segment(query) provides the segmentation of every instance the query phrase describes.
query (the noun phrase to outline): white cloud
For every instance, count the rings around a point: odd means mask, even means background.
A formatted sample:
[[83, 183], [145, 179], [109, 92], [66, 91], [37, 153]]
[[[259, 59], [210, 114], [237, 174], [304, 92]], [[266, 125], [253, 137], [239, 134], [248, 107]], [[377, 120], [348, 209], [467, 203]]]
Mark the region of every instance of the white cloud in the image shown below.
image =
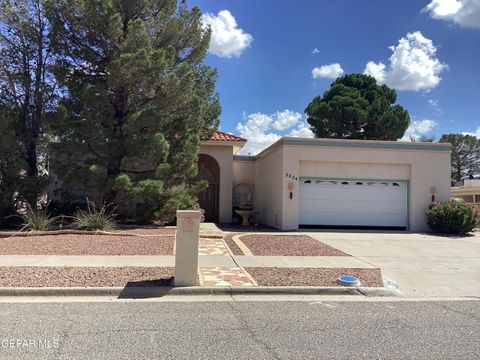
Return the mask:
[[424, 11], [429, 11], [433, 17], [441, 17], [450, 16], [458, 12], [462, 6], [462, 2], [455, 0], [434, 0], [425, 7]]
[[300, 113], [291, 111], [287, 109], [285, 110], [280, 112], [276, 112], [274, 116], [274, 120], [272, 124], [272, 127], [277, 130], [284, 130], [290, 128], [296, 124], [298, 123], [301, 118], [302, 115]]
[[319, 49], [318, 48], [314, 48], [311, 53], [313, 55], [320, 53]]
[[418, 121], [413, 121], [408, 128], [405, 134], [400, 140], [401, 141], [410, 141], [411, 137], [416, 139], [423, 135], [425, 135], [431, 131], [438, 125], [436, 121], [427, 119], [422, 120]]
[[388, 67], [382, 63], [368, 62], [365, 68], [364, 73], [375, 77], [380, 84], [384, 83], [393, 88], [400, 90], [411, 90], [416, 91], [425, 90], [429, 90], [438, 85], [441, 80], [440, 73], [449, 67], [445, 64], [441, 63], [436, 54], [437, 49], [431, 40], [424, 37], [420, 31], [412, 33], [407, 33], [406, 37], [400, 39], [397, 46], [392, 46], [388, 48], [393, 52], [389, 59], [390, 63]]
[[427, 102], [429, 103], [427, 104], [433, 107], [438, 107], [438, 99], [430, 99]]
[[314, 136], [313, 132], [310, 130], [310, 126], [306, 121], [302, 121], [297, 127], [293, 129], [289, 132], [288, 136], [294, 137], [309, 138], [313, 138]]
[[254, 113], [246, 116], [246, 123], [238, 123], [236, 128], [241, 137], [248, 139], [247, 144], [242, 149], [241, 153], [246, 154], [256, 154], [280, 138], [279, 134], [271, 133], [267, 133], [273, 121], [273, 116], [260, 113]]
[[259, 113], [244, 115], [245, 122], [237, 124], [236, 129], [241, 137], [248, 139], [247, 143], [241, 151], [242, 154], [250, 154], [255, 155], [285, 135], [295, 137], [313, 137], [313, 133], [309, 129], [308, 124], [302, 120], [302, 114], [287, 109], [282, 111], [278, 111], [270, 115]]
[[339, 63], [332, 63], [332, 64], [320, 66], [321, 67], [316, 67], [311, 71], [313, 79], [314, 78], [325, 78], [334, 79], [344, 74], [344, 71]]
[[216, 17], [214, 14], [208, 13], [202, 15], [202, 19], [204, 26], [210, 26], [212, 31], [209, 47], [209, 52], [220, 57], [230, 58], [240, 56], [243, 51], [249, 46], [253, 40], [253, 36], [237, 26], [236, 20], [228, 10], [221, 10]]
[[381, 83], [385, 83], [386, 77], [386, 68], [385, 64], [381, 63], [376, 63], [372, 61], [369, 61], [366, 65], [364, 72], [364, 73], [373, 77], [376, 78], [377, 82]]
[[480, 138], [480, 127], [479, 127], [475, 130], [477, 131], [471, 132], [467, 132], [461, 133], [464, 135], [472, 135], [478, 138], [479, 140]]
[[463, 27], [480, 28], [480, 0], [433, 0], [422, 10], [429, 13], [432, 18], [438, 19], [449, 20]]

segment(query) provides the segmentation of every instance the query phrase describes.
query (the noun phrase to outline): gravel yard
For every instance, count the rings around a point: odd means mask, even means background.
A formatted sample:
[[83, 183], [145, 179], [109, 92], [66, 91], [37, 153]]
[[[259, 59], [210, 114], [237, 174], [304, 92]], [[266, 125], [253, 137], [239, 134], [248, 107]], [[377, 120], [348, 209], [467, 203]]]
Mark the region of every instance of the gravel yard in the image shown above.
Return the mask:
[[381, 275], [380, 269], [330, 268], [286, 268], [264, 267], [247, 267], [245, 269], [259, 285], [264, 286], [337, 286], [336, 281], [340, 276], [345, 275], [354, 276], [358, 278], [363, 286], [368, 287], [383, 287], [383, 283]]
[[[241, 236], [240, 239], [250, 250], [255, 256], [349, 256], [349, 255], [319, 241], [304, 235], [268, 235], [254, 234]], [[230, 246], [230, 243], [226, 243]]]
[[33, 235], [25, 236], [16, 236], [8, 238], [0, 238], [0, 255], [172, 255], [174, 246], [174, 236], [162, 235], [164, 236], [137, 236], [115, 235], [101, 235], [67, 234], [65, 235], [49, 235], [37, 236]]
[[145, 287], [154, 286], [171, 285], [174, 268], [166, 267], [57, 267], [0, 267], [0, 287], [125, 287], [129, 282], [129, 286]]

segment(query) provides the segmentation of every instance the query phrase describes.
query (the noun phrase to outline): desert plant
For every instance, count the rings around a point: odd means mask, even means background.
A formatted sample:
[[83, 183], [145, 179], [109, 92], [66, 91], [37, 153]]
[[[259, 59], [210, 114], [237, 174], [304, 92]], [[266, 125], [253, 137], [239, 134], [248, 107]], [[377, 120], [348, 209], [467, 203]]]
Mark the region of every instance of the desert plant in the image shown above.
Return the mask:
[[197, 210], [201, 212], [201, 216], [200, 221], [202, 224], [205, 220], [205, 210], [201, 208], [199, 203], [197, 203], [193, 206], [193, 210]]
[[478, 224], [478, 218], [470, 206], [461, 202], [453, 200], [449, 200], [449, 201], [432, 204], [426, 212], [427, 221], [432, 230], [442, 233], [457, 234], [464, 234], [473, 231]]
[[83, 230], [111, 230], [115, 228], [115, 219], [116, 215], [111, 207], [111, 204], [105, 205], [98, 207], [92, 202], [87, 199], [87, 210], [78, 210], [74, 216], [73, 227]]
[[50, 217], [49, 213], [45, 210], [34, 209], [29, 205], [27, 203], [27, 208], [25, 214], [21, 215], [23, 222], [23, 226], [22, 230], [37, 231], [46, 231], [50, 229], [52, 225], [56, 220], [56, 217]]

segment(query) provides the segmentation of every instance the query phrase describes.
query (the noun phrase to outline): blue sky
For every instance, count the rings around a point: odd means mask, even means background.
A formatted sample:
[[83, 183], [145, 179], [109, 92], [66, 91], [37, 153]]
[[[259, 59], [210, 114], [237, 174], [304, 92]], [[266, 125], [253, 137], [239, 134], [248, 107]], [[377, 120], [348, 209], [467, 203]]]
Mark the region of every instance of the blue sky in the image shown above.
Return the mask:
[[219, 75], [217, 86], [222, 104], [221, 130], [250, 138], [244, 153], [255, 153], [283, 135], [312, 136], [305, 123], [304, 109], [315, 96], [323, 94], [335, 77], [344, 73], [368, 73], [397, 90], [397, 102], [409, 110], [413, 122], [408, 134], [416, 136], [468, 132], [480, 136], [480, 60], [480, 0], [420, 0], [387, 1], [383, 0], [345, 1], [298, 0], [294, 1], [253, 0], [198, 0], [189, 2], [189, 6], [198, 5], [204, 14], [204, 22], [212, 27], [213, 34], [206, 63], [218, 69]]

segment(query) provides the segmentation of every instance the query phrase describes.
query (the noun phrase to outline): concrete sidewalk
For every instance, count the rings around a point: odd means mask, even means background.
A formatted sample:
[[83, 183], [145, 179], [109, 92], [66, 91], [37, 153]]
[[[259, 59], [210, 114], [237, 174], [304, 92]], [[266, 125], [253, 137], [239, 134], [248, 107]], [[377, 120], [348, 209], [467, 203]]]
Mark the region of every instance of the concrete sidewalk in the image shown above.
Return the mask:
[[235, 256], [233, 257], [238, 265], [245, 267], [277, 267], [308, 268], [375, 268], [375, 267], [366, 262], [351, 256]]
[[[0, 255], [0, 266], [10, 267], [27, 266], [36, 266], [43, 267], [47, 266], [62, 267], [171, 267], [175, 266], [175, 256], [55, 256], [33, 255]], [[199, 256], [199, 267], [223, 267], [230, 268], [239, 266], [246, 267], [292, 267], [299, 268], [303, 267], [322, 268], [374, 268], [374, 266], [353, 257], [347, 256], [321, 256], [317, 257], [305, 256], [226, 256], [207, 255], [203, 256]]]

